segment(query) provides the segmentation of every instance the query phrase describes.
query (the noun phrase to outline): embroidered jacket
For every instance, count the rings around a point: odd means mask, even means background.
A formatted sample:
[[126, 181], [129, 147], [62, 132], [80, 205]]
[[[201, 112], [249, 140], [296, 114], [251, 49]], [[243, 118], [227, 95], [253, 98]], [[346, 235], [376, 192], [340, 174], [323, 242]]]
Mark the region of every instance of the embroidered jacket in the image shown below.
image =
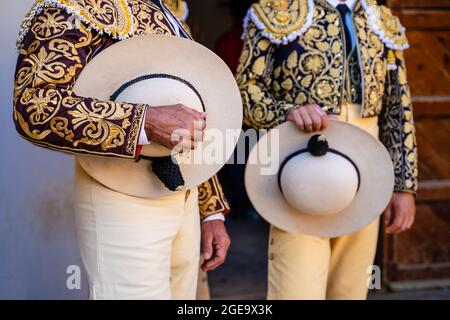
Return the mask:
[[345, 53], [345, 36], [342, 19], [338, 11], [325, 0], [261, 0], [251, 7], [244, 21], [244, 45], [237, 77], [244, 103], [244, 116], [246, 124], [255, 128], [271, 128], [285, 121], [288, 113], [295, 105], [318, 104], [329, 114], [340, 114], [342, 104], [346, 101], [362, 103], [362, 117], [379, 116], [380, 138], [391, 154], [395, 169], [395, 187], [396, 191], [417, 192], [417, 152], [410, 92], [406, 77], [406, 71], [403, 50], [408, 47], [405, 31], [398, 20], [387, 7], [376, 5], [375, 1], [361, 0], [356, 3], [352, 13], [357, 41], [356, 48], [347, 60]]
[[[87, 97], [76, 96], [72, 91], [72, 87], [85, 65], [98, 53], [118, 41], [136, 35], [157, 33], [162, 34], [174, 34], [173, 26], [168, 22], [163, 7], [149, 0], [38, 0], [26, 17], [22, 25], [18, 41], [19, 56], [16, 71], [14, 97], [14, 119], [18, 133], [24, 138], [36, 145], [65, 152], [104, 155], [126, 158], [134, 158], [137, 152], [138, 138], [145, 117], [146, 105], [101, 101]], [[200, 210], [203, 217], [230, 210], [217, 177], [213, 178], [199, 187], [199, 198]]]

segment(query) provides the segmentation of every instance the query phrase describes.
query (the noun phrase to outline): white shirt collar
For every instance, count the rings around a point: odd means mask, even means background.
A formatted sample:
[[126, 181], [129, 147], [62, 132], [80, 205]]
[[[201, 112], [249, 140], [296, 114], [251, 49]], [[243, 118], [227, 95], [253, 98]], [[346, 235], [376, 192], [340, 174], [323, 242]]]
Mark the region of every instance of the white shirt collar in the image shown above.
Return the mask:
[[342, 2], [339, 0], [326, 0], [328, 3], [334, 7], [336, 7], [340, 4], [343, 3], [341, 4], [345, 3], [349, 8], [351, 10], [353, 9], [357, 0], [347, 0], [343, 2]]

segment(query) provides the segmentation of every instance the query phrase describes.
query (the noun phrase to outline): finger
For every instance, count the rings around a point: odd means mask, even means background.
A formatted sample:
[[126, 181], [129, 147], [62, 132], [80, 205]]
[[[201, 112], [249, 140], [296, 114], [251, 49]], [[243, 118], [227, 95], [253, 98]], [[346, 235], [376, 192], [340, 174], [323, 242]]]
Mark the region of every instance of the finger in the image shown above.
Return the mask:
[[410, 213], [406, 214], [401, 227], [400, 228], [399, 232], [403, 232], [409, 230], [412, 224], [411, 225], [411, 221], [412, 219]]
[[203, 257], [205, 261], [206, 262], [211, 259], [211, 258], [213, 254], [213, 247], [212, 242], [213, 244], [213, 239], [212, 237], [208, 237], [204, 239], [203, 240], [203, 245], [202, 247]]
[[214, 256], [216, 255], [214, 254], [213, 253], [211, 258], [207, 260], [205, 259], [201, 267], [204, 272], [212, 271], [214, 267], [218, 264], [218, 257]]
[[169, 149], [175, 149], [182, 151], [182, 150], [184, 147], [185, 142], [186, 138], [179, 132], [175, 133], [177, 134], [172, 133], [171, 140], [171, 146]]
[[412, 214], [411, 215], [409, 220], [408, 229], [411, 229], [414, 224], [415, 220], [415, 215], [414, 213]]
[[317, 112], [315, 108], [309, 110], [309, 113], [313, 123], [313, 129], [314, 131], [318, 131], [322, 129], [322, 119], [318, 112]]
[[409, 218], [405, 218], [399, 230], [399, 232], [403, 232], [408, 230], [409, 229], [408, 224], [409, 226]]
[[392, 221], [392, 203], [389, 203], [388, 207], [385, 209], [384, 214], [385, 226], [387, 227], [391, 225]]
[[194, 121], [194, 128], [195, 130], [199, 130], [201, 131], [205, 129], [206, 125], [206, 121], [203, 119], [199, 120]]
[[409, 230], [412, 226], [414, 222], [414, 218], [415, 218], [413, 213], [411, 212], [410, 212], [405, 220], [404, 229], [405, 230]]
[[209, 260], [204, 262], [201, 267], [203, 272], [207, 272], [212, 271], [218, 267], [219, 265], [218, 260], [219, 259], [215, 257]]
[[321, 116], [325, 116], [327, 115], [325, 111], [323, 110], [321, 106], [317, 105], [314, 105], [314, 107], [316, 111], [319, 115], [319, 116], [323, 117]]
[[329, 124], [328, 116], [325, 114], [326, 115], [321, 117], [322, 121], [322, 130], [324, 130], [328, 128]]
[[200, 130], [195, 130], [193, 135], [192, 137], [193, 139], [191, 140], [198, 142], [202, 142], [204, 138], [204, 132]]
[[304, 123], [306, 133], [307, 132], [312, 132], [313, 130], [313, 122], [309, 113], [307, 109], [303, 107], [299, 109], [299, 112], [301, 116]]
[[206, 261], [204, 267], [205, 265], [205, 271], [211, 271], [215, 269], [223, 263], [222, 259], [219, 257], [214, 255], [210, 260]]
[[197, 119], [205, 119], [207, 114], [204, 112], [200, 112], [194, 109], [187, 106], [183, 105], [184, 110], [185, 110], [195, 117]]
[[396, 219], [394, 219], [394, 225], [397, 227], [394, 230], [395, 233], [398, 233], [403, 231], [403, 227], [405, 220], [405, 215], [400, 212], [397, 215], [396, 213], [396, 218], [398, 215], [398, 218]]
[[400, 232], [402, 225], [404, 221], [404, 217], [401, 212], [397, 211], [395, 207], [392, 208], [393, 212], [393, 221], [392, 223], [386, 230], [387, 233], [396, 233]]
[[191, 137], [193, 136], [185, 136], [182, 141], [179, 145], [180, 147], [186, 151], [193, 150], [195, 150], [196, 149], [198, 145], [197, 141], [192, 140]]
[[299, 130], [304, 131], [305, 131], [305, 128], [304, 123], [300, 114], [298, 111], [294, 111], [293, 117], [294, 119], [294, 121]]
[[225, 261], [227, 249], [225, 247], [221, 246], [216, 246], [216, 250], [213, 257], [208, 261], [205, 264], [205, 269], [207, 269], [207, 271], [211, 271], [215, 269], [224, 263]]
[[180, 144], [183, 148], [187, 148], [190, 149], [195, 147], [197, 142], [202, 140], [203, 134], [201, 131], [195, 130], [192, 128], [189, 130], [179, 130], [178, 133], [179, 140], [178, 144]]
[[321, 118], [322, 122], [322, 130], [326, 129], [327, 128], [329, 123], [328, 120], [328, 116], [326, 112], [318, 105], [316, 107], [317, 114], [318, 113]]

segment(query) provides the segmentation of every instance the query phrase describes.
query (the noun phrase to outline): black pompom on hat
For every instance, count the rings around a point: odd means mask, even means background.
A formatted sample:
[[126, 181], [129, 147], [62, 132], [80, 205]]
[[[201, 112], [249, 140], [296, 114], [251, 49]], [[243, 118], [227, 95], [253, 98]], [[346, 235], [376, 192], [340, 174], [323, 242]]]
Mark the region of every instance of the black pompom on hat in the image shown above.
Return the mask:
[[329, 145], [327, 140], [325, 136], [321, 134], [316, 134], [310, 138], [307, 148], [309, 153], [310, 153], [314, 156], [321, 156], [325, 155], [328, 151], [329, 149]]

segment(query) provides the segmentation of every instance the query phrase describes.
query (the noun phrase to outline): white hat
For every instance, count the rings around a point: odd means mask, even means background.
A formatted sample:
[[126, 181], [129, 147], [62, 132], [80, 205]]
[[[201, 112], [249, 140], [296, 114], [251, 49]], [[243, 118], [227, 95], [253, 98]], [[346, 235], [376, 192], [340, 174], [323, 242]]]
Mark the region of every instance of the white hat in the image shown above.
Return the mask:
[[[310, 134], [302, 132], [291, 122], [284, 123], [263, 136], [251, 151], [246, 169], [245, 182], [248, 195], [256, 210], [270, 223], [278, 228], [289, 232], [322, 237], [335, 237], [354, 232], [374, 221], [384, 211], [390, 200], [393, 192], [394, 182], [393, 164], [388, 152], [382, 144], [366, 131], [347, 123], [338, 121], [330, 121], [329, 127], [319, 134]], [[263, 166], [257, 155], [270, 154], [269, 149], [273, 143], [278, 144], [279, 154], [270, 157], [279, 156], [280, 164], [277, 171], [269, 176], [261, 174]]]
[[[167, 35], [145, 35], [131, 38], [117, 43], [101, 52], [84, 68], [75, 85], [74, 92], [80, 96], [131, 103], [143, 103], [153, 106], [183, 104], [198, 111], [207, 112], [205, 135], [205, 142], [199, 144], [199, 148], [190, 153], [190, 159], [196, 159], [195, 163], [180, 162], [179, 166], [185, 183], [183, 189], [191, 189], [206, 181], [218, 172], [230, 157], [234, 150], [229, 146], [225, 149], [223, 140], [214, 139], [212, 135], [226, 137], [226, 129], [240, 130], [242, 122], [242, 103], [238, 87], [232, 73], [223, 61], [209, 49], [193, 41]], [[142, 197], [164, 196], [172, 192], [152, 173], [148, 160], [137, 162], [133, 160], [81, 155], [77, 159], [88, 174], [109, 188], [130, 195]], [[143, 147], [142, 155], [152, 157], [170, 156], [171, 151], [155, 143]], [[202, 162], [204, 149], [210, 152], [212, 148], [221, 150], [224, 158], [219, 162]]]

